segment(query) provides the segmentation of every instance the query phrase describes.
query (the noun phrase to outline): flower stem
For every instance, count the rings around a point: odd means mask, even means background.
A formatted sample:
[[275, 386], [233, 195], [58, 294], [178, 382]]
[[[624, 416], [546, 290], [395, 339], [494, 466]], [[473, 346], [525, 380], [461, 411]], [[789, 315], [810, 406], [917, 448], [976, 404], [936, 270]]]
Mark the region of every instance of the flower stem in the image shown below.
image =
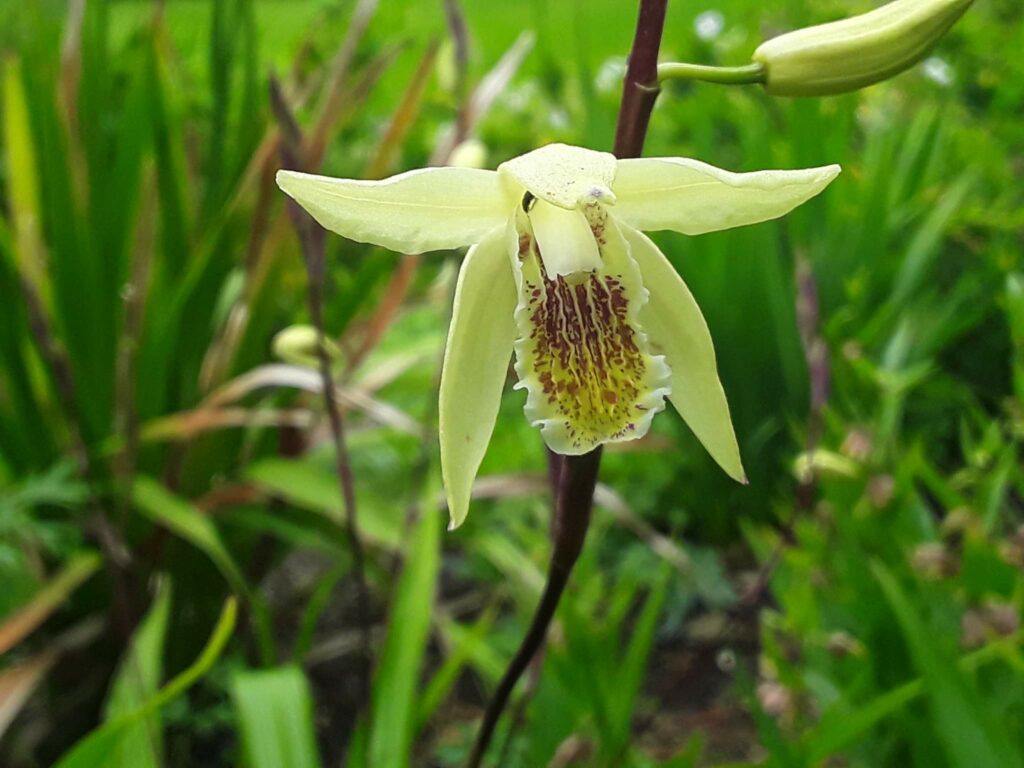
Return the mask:
[[748, 65], [735, 67], [720, 67], [677, 62], [662, 63], [657, 68], [657, 83], [670, 79], [693, 80], [720, 84], [735, 85], [765, 83], [766, 71], [764, 65], [760, 63], [753, 63]]
[[[369, 606], [369, 591], [366, 577], [365, 554], [359, 532], [354, 480], [346, 442], [345, 421], [336, 399], [330, 354], [327, 347], [323, 319], [323, 288], [325, 280], [324, 230], [293, 201], [288, 201], [288, 212], [300, 241], [308, 275], [308, 305], [311, 322], [317, 333], [317, 353], [325, 406], [335, 451], [335, 468], [345, 516], [345, 529], [352, 557], [356, 596], [356, 609], [359, 617], [361, 662], [359, 666], [359, 707], [366, 706], [370, 698], [370, 672], [373, 658]], [[270, 77], [270, 102], [282, 134], [281, 151], [284, 167], [303, 168], [301, 149], [303, 143], [301, 132], [282, 94], [277, 79]]]
[[[487, 706], [472, 752], [466, 764], [467, 768], [479, 768], [486, 753], [498, 721], [518, 680], [542, 645], [575, 563], [582, 549], [588, 530], [602, 451], [600, 447], [591, 452], [576, 456], [549, 456], [549, 472], [558, 478], [552, 533], [552, 553], [546, 585], [528, 631]], [[627, 68], [616, 130], [614, 153], [619, 158], [637, 157], [641, 154], [651, 113], [659, 91], [646, 85], [657, 81], [657, 61], [668, 0], [640, 0], [637, 26]]]
[[638, 157], [642, 151], [650, 116], [659, 91], [656, 85], [658, 78], [657, 62], [668, 0], [641, 0], [636, 30], [624, 80], [623, 93], [616, 130], [614, 153], [618, 158], [629, 158]]
[[491, 741], [496, 724], [518, 680], [544, 642], [550, 624], [574, 565], [582, 549], [589, 525], [601, 454], [601, 447], [587, 454], [563, 457], [553, 528], [553, 548], [546, 585], [528, 631], [487, 706], [467, 768], [479, 768]]

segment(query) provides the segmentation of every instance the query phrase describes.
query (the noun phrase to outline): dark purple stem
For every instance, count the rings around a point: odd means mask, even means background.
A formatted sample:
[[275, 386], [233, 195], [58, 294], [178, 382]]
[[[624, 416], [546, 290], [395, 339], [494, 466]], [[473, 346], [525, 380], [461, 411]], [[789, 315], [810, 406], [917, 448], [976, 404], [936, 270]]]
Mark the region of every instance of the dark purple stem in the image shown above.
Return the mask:
[[[552, 534], [553, 548], [546, 585], [529, 629], [487, 706], [477, 739], [466, 768], [478, 768], [482, 763], [497, 723], [517, 682], [543, 644], [549, 627], [573, 568], [583, 546], [589, 525], [601, 454], [601, 447], [581, 456], [549, 456], [549, 473], [558, 479]], [[641, 0], [636, 30], [627, 68], [615, 139], [614, 154], [620, 158], [638, 157], [642, 151], [650, 116], [659, 91], [649, 86], [657, 81], [657, 62], [668, 0]]]
[[550, 624], [574, 565], [581, 551], [589, 525], [594, 491], [596, 485], [601, 455], [601, 447], [585, 455], [563, 457], [553, 525], [553, 548], [546, 585], [528, 631], [487, 706], [467, 768], [478, 768], [481, 764], [498, 721], [518, 680], [544, 642]]
[[651, 112], [658, 95], [657, 82], [657, 63], [668, 0], [641, 0], [636, 30], [624, 80], [624, 85], [616, 131], [614, 153], [618, 158], [631, 158], [641, 156]]

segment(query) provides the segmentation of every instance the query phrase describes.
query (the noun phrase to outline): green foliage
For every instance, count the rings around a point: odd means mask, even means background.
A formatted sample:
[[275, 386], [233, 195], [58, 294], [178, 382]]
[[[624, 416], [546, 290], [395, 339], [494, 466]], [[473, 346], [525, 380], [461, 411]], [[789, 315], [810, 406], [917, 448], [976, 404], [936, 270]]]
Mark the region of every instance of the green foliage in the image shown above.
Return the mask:
[[293, 667], [284, 667], [275, 669], [240, 673], [234, 678], [232, 692], [248, 763], [255, 768], [316, 768], [321, 765], [317, 752], [313, 722], [313, 702], [308, 683], [301, 670]]
[[391, 614], [394, 618], [380, 654], [372, 696], [366, 765], [385, 768], [400, 768], [411, 764], [411, 752], [416, 723], [416, 714], [420, 672], [429, 636], [436, 583], [440, 567], [440, 536], [442, 529], [441, 514], [433, 510], [421, 518], [412, 532], [403, 570], [398, 580]]
[[[156, 694], [162, 677], [164, 649], [170, 613], [171, 589], [169, 582], [163, 582], [152, 607], [135, 634], [125, 656], [121, 661], [105, 706], [105, 718], [109, 721], [128, 715]], [[113, 768], [146, 768], [159, 766], [163, 752], [163, 733], [159, 713], [154, 714], [126, 728], [106, 759]]]
[[[328, 237], [325, 328], [341, 349], [338, 377], [370, 588], [374, 663], [370, 706], [357, 702], [358, 620], [346, 512], [314, 370], [273, 360], [273, 333], [309, 319], [303, 256], [271, 176], [281, 163], [267, 92], [272, 71], [308, 143], [325, 142], [309, 170], [344, 176], [392, 173], [427, 164], [467, 93], [492, 74], [497, 96], [472, 128], [492, 165], [550, 140], [610, 148], [635, 3], [460, 2], [470, 39], [464, 73], [441, 3], [298, 0], [85, 4], [80, 26], [61, 1], [0, 5], [0, 636], [0, 709], [16, 720], [0, 737], [0, 763], [18, 768], [41, 765], [457, 765], [466, 757], [485, 700], [523, 633], [541, 590], [549, 551], [546, 455], [522, 413], [523, 393], [507, 392], [466, 525], [445, 535], [435, 452], [436, 383], [458, 256], [430, 255], [418, 261]], [[1024, 137], [1024, 14], [1016, 1], [978, 1], [923, 66], [860, 94], [817, 100], [775, 101], [758, 90], [672, 84], [660, 95], [644, 153], [692, 156], [734, 170], [842, 163], [843, 173], [827, 193], [783, 220], [695, 238], [657, 238], [706, 311], [751, 485], [742, 488], [723, 476], [673, 413], [659, 416], [647, 441], [606, 455], [593, 528], [543, 655], [516, 693], [492, 751], [512, 766], [1016, 766], [1024, 757], [1022, 469], [1018, 450], [1024, 423], [1024, 198], [1019, 178]], [[673, 3], [662, 57], [728, 66], [745, 63], [764, 35], [865, 10], [863, 1]], [[55, 667], [26, 703], [7, 696], [24, 666], [43, 657]], [[522, 65], [497, 64], [526, 28], [536, 36]], [[702, 39], [693, 24], [704, 13], [721, 13], [724, 31]]]
[[[84, 738], [56, 764], [61, 768], [90, 768], [110, 765], [110, 759], [133, 747], [141, 726], [147, 726], [152, 716], [169, 703], [189, 689], [194, 683], [208, 673], [229, 640], [234, 629], [238, 605], [230, 598], [225, 604], [220, 617], [199, 657], [187, 668], [136, 707], [114, 717]], [[151, 741], [150, 746], [155, 746], [155, 742]], [[151, 630], [147, 626], [143, 631]]]

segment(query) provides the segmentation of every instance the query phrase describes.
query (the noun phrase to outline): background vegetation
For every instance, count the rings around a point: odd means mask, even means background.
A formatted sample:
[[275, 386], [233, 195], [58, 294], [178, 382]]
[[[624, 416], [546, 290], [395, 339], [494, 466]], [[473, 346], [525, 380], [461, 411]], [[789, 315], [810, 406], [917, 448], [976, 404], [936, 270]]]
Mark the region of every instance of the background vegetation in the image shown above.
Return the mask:
[[[309, 320], [302, 252], [272, 178], [281, 163], [281, 112], [296, 116], [306, 167], [339, 176], [376, 177], [446, 159], [459, 138], [477, 140], [489, 166], [551, 140], [609, 149], [636, 7], [620, 0], [497, 3], [396, 0], [176, 0], [164, 3], [41, 0], [0, 5], [0, 763], [5, 766], [455, 766], [466, 755], [480, 711], [537, 602], [548, 553], [546, 467], [540, 439], [522, 417], [523, 393], [508, 392], [467, 525], [446, 535], [436, 461], [435, 390], [458, 253], [411, 258], [328, 237], [324, 324], [341, 349], [336, 367], [366, 551], [374, 652], [370, 705], [361, 708], [358, 609], [331, 444], [312, 362], [276, 357], [274, 333]], [[828, 192], [782, 221], [696, 238], [658, 238], [706, 311], [752, 484], [738, 487], [716, 469], [673, 413], [659, 417], [649, 438], [606, 454], [594, 525], [548, 646], [503, 724], [492, 759], [505, 766], [1024, 766], [1024, 572], [1024, 477], [1018, 453], [1024, 422], [1024, 121], [1024, 10], [1017, 0], [979, 0], [927, 61], [894, 81], [842, 99], [772, 100], [757, 89], [674, 85], [658, 100], [645, 153], [690, 156], [736, 170], [842, 163], [845, 171]], [[677, 0], [670, 8], [662, 58], [740, 65], [764, 37], [868, 8], [864, 0]]]

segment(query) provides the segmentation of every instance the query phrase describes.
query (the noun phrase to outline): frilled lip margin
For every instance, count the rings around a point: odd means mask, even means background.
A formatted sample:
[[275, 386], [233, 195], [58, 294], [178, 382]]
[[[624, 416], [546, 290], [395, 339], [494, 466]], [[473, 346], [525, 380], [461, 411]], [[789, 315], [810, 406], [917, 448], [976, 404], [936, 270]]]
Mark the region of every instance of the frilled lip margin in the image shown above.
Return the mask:
[[670, 371], [663, 355], [653, 355], [639, 319], [640, 310], [647, 302], [648, 290], [643, 286], [639, 268], [618, 228], [597, 202], [586, 206], [587, 235], [594, 242], [598, 256], [596, 268], [550, 277], [526, 212], [515, 216], [511, 260], [519, 294], [515, 315], [518, 337], [515, 343], [517, 387], [528, 389], [525, 411], [532, 424], [539, 427], [548, 446], [559, 454], [583, 454], [602, 444], [640, 438], [646, 433], [655, 414], [664, 409], [664, 398], [670, 393]]

